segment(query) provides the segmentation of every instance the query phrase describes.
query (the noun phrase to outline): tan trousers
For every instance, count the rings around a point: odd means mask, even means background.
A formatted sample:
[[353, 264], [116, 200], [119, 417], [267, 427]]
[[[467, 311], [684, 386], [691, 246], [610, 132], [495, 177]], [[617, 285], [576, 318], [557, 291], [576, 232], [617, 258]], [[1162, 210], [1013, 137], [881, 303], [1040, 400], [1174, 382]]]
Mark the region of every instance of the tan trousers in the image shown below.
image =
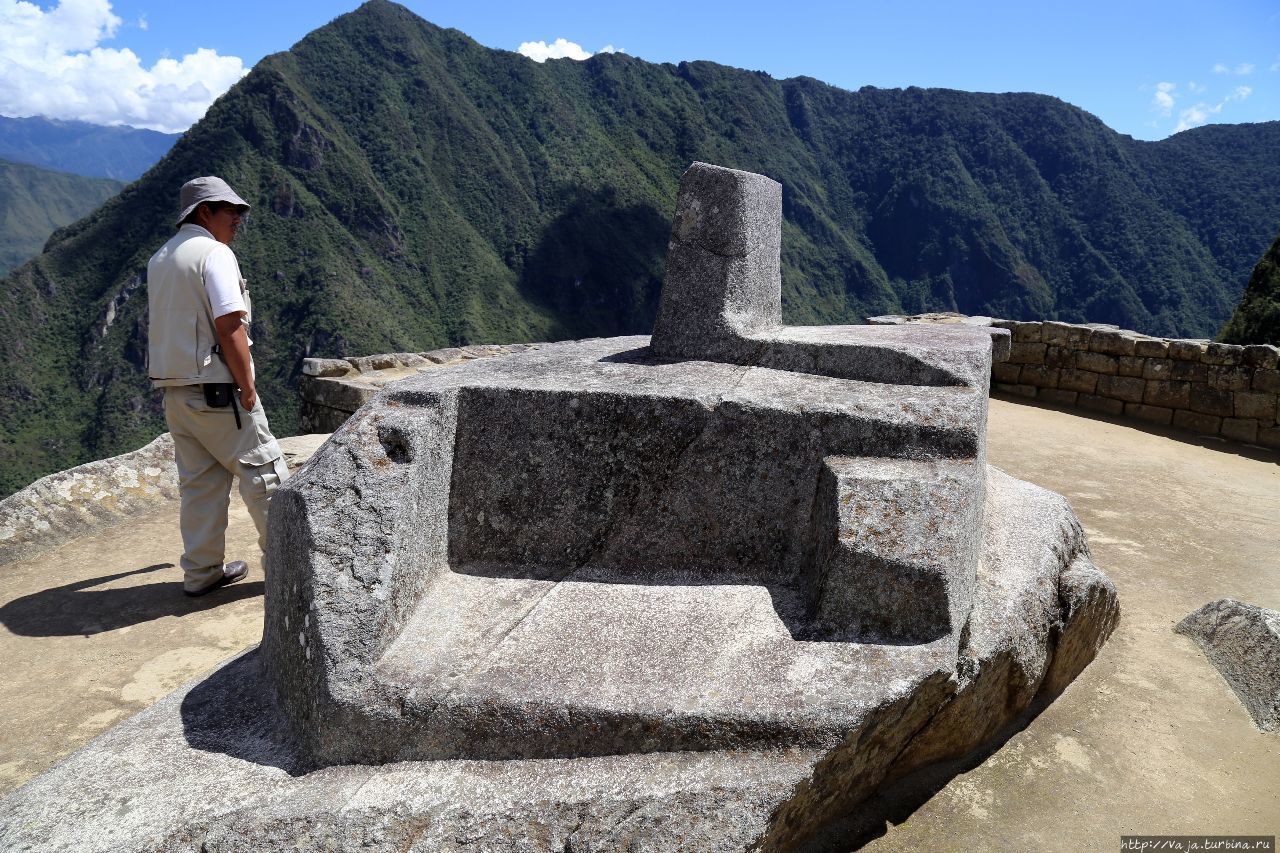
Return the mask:
[[288, 474], [282, 451], [272, 435], [260, 399], [252, 412], [240, 412], [242, 428], [237, 430], [232, 408], [209, 408], [200, 385], [165, 387], [164, 404], [166, 419], [174, 441], [181, 500], [180, 520], [184, 549], [181, 561], [186, 591], [199, 591], [222, 576], [230, 490], [233, 477], [239, 477], [239, 491], [258, 531], [260, 549], [266, 546], [268, 504], [272, 494]]

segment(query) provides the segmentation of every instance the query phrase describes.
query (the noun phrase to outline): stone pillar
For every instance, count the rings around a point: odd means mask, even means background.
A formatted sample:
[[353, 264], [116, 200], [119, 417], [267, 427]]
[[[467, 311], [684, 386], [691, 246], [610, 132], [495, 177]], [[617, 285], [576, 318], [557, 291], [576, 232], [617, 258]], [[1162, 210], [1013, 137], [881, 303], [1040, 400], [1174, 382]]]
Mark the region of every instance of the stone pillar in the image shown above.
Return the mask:
[[665, 282], [652, 339], [653, 352], [662, 357], [728, 361], [741, 351], [743, 338], [781, 327], [780, 245], [782, 217], [780, 184], [765, 176], [696, 162], [682, 175], [666, 264]]

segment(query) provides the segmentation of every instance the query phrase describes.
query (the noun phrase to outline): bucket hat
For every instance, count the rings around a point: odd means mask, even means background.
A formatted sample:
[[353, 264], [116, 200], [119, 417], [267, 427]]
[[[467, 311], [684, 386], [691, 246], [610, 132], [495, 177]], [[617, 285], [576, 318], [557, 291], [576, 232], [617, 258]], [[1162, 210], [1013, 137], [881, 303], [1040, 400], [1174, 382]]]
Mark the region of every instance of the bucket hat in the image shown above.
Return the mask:
[[201, 203], [220, 201], [231, 203], [247, 211], [251, 206], [237, 195], [225, 181], [216, 176], [205, 176], [190, 180], [183, 185], [180, 192], [180, 204], [182, 211], [177, 220], [178, 225]]

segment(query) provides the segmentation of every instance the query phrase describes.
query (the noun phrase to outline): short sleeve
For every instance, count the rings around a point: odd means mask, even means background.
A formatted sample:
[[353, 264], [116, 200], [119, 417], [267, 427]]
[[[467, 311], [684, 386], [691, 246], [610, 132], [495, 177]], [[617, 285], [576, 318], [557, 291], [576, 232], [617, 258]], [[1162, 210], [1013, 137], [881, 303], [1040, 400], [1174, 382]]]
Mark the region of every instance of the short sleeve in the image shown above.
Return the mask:
[[203, 275], [206, 292], [208, 296], [213, 316], [217, 318], [228, 314], [248, 311], [241, 290], [241, 282], [238, 264], [231, 249], [220, 243], [206, 258]]

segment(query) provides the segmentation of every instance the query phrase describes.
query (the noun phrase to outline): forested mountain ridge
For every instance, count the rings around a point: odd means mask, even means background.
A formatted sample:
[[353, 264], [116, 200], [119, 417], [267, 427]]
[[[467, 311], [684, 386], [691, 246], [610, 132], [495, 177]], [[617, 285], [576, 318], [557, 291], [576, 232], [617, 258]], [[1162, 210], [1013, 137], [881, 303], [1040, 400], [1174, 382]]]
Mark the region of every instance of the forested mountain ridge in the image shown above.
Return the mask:
[[57, 229], [83, 217], [124, 186], [118, 181], [80, 176], [7, 161], [0, 159], [0, 275], [38, 254], [51, 234]]
[[425, 349], [460, 342], [501, 342], [650, 331], [679, 174], [695, 159], [760, 172], [782, 181], [784, 203], [783, 282], [785, 318], [796, 323], [858, 322], [865, 314], [943, 309], [1005, 316], [1111, 322], [1157, 334], [1213, 335], [1230, 314], [1251, 268], [1280, 223], [1280, 122], [1190, 131], [1154, 144], [1115, 134], [1093, 116], [1051, 97], [913, 89], [844, 91], [806, 78], [784, 80], [704, 62], [659, 65], [618, 54], [537, 64], [518, 54], [484, 48], [457, 31], [441, 30], [386, 0], [374, 0], [259, 63], [151, 171], [90, 217], [52, 236], [46, 254], [5, 278], [0, 317], [20, 333], [0, 342], [9, 370], [0, 379], [0, 467], [6, 492], [45, 472], [140, 445], [164, 428], [158, 404], [145, 379], [145, 260], [172, 232], [178, 186], [197, 174], [222, 174], [256, 209], [236, 248], [255, 300], [255, 356], [264, 398], [281, 435], [294, 429], [297, 373], [301, 357]]

